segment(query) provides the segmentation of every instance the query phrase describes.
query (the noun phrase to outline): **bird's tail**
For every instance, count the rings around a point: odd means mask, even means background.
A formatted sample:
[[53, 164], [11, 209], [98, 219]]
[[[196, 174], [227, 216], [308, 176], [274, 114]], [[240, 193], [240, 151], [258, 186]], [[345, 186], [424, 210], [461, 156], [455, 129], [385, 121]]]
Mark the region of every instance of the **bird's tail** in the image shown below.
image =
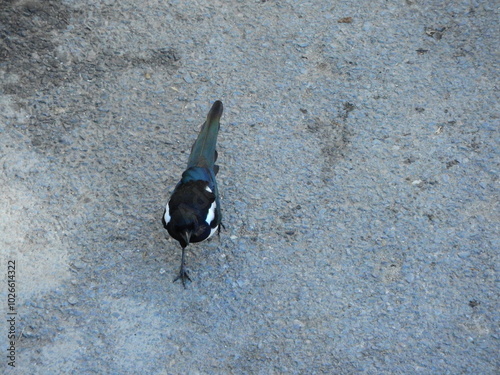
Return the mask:
[[219, 122], [223, 112], [223, 106], [220, 100], [215, 101], [210, 110], [197, 138], [192, 147], [188, 162], [188, 169], [192, 167], [201, 167], [213, 169], [215, 168], [215, 162], [217, 158], [216, 145], [217, 137], [220, 125]]

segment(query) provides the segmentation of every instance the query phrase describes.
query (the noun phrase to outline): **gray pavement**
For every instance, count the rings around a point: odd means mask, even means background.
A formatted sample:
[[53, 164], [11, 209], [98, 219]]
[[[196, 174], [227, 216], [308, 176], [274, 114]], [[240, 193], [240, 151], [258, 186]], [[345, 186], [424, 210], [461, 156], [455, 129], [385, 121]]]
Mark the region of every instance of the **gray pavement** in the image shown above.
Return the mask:
[[[498, 5], [491, 1], [183, 1], [1, 1], [0, 5], [0, 273], [7, 276], [8, 261], [16, 261], [16, 321], [15, 368], [8, 365], [8, 283], [0, 287], [0, 365], [6, 374], [497, 374], [500, 366], [499, 241], [499, 18]], [[189, 247], [187, 263], [192, 281], [185, 290], [173, 280], [180, 264], [180, 246], [167, 235], [160, 222], [165, 203], [186, 165], [189, 149], [212, 102], [220, 98], [225, 106], [219, 138], [219, 180], [226, 230], [210, 241]]]

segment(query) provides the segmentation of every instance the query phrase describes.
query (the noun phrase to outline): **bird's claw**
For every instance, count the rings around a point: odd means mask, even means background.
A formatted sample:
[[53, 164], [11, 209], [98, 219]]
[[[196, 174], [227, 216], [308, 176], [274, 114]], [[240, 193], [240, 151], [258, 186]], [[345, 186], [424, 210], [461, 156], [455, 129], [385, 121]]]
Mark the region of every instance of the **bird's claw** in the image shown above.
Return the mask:
[[187, 272], [184, 268], [183, 266], [182, 266], [178, 276], [172, 281], [175, 282], [180, 279], [182, 283], [184, 288], [186, 288], [186, 280], [189, 280], [191, 283], [191, 280]]

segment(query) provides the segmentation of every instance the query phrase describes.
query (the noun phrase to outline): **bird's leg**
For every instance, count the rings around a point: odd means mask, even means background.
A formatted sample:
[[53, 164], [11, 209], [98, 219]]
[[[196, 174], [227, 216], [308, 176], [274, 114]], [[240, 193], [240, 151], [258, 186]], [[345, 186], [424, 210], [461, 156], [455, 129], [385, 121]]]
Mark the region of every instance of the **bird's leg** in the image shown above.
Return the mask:
[[217, 233], [220, 239], [220, 235], [221, 229], [222, 227], [225, 231], [226, 229], [225, 225], [221, 222], [218, 227], [218, 233]]
[[192, 281], [191, 280], [186, 270], [185, 269], [185, 247], [182, 247], [181, 265], [180, 269], [179, 274], [174, 280], [174, 282], [180, 279], [185, 289], [186, 286], [185, 283], [186, 283], [186, 279], [190, 281]]

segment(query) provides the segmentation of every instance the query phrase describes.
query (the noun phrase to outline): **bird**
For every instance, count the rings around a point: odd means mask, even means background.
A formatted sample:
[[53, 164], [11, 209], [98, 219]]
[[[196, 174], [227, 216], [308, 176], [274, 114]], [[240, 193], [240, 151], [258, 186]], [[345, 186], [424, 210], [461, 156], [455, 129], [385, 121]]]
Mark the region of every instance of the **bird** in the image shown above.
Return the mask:
[[181, 180], [176, 185], [165, 208], [162, 219], [163, 225], [171, 237], [178, 241], [182, 249], [181, 262], [179, 274], [173, 281], [181, 280], [185, 289], [187, 280], [191, 281], [186, 269], [185, 258], [186, 247], [190, 244], [203, 241], [213, 236], [216, 231], [220, 234], [222, 223], [222, 218], [220, 200], [216, 178], [219, 168], [215, 163], [218, 156], [216, 149], [217, 138], [220, 126], [220, 121], [223, 111], [223, 103], [217, 99], [213, 104], [202, 127], [195, 141], [192, 146], [186, 169], [182, 174]]

